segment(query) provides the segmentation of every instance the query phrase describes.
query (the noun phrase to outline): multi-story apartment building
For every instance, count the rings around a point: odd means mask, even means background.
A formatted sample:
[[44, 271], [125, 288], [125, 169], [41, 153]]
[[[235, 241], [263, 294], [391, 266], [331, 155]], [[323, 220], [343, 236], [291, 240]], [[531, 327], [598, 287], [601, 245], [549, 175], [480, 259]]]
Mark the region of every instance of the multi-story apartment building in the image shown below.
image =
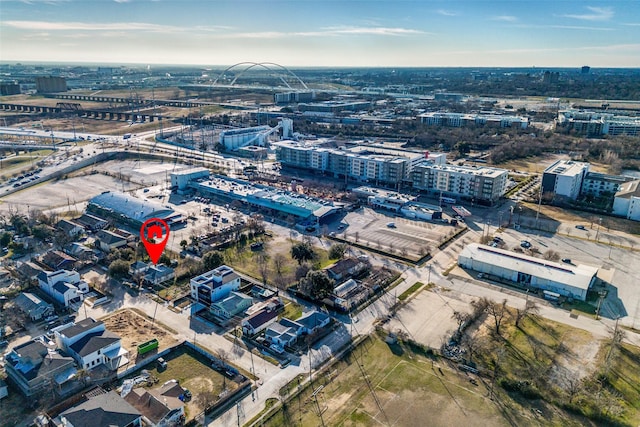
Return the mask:
[[412, 179], [413, 188], [443, 195], [458, 197], [474, 201], [479, 203], [492, 204], [505, 194], [507, 186], [508, 170], [486, 167], [474, 167], [447, 165], [439, 165], [426, 161], [413, 168]]
[[601, 112], [574, 110], [567, 110], [559, 113], [558, 125], [581, 135], [591, 136], [608, 135], [616, 136], [619, 135], [628, 135], [635, 136], [640, 135], [640, 118], [636, 117], [624, 116]]
[[518, 127], [522, 129], [526, 129], [529, 123], [528, 118], [519, 116], [513, 116], [493, 114], [472, 114], [445, 112], [429, 112], [418, 116], [421, 123], [432, 126], [458, 127], [467, 126], [491, 126], [504, 128], [513, 127]]
[[581, 195], [589, 195], [595, 197], [611, 196], [612, 197], [618, 192], [622, 184], [634, 180], [634, 178], [629, 176], [611, 175], [593, 172], [588, 172], [584, 177], [581, 188]]
[[[412, 178], [410, 173], [414, 165], [425, 159], [422, 153], [381, 148], [359, 147], [348, 149], [343, 147], [338, 149], [304, 145], [293, 141], [281, 141], [273, 144], [276, 148], [277, 159], [285, 166], [314, 170], [329, 174], [341, 179], [345, 177], [362, 182], [378, 182], [384, 184], [396, 185], [404, 181], [408, 181]], [[441, 156], [435, 156], [439, 162], [445, 159]]]
[[589, 170], [589, 163], [577, 162], [569, 160], [558, 160], [544, 170], [542, 180], [542, 189], [543, 195], [563, 196], [575, 200], [579, 195], [582, 187], [583, 181]]

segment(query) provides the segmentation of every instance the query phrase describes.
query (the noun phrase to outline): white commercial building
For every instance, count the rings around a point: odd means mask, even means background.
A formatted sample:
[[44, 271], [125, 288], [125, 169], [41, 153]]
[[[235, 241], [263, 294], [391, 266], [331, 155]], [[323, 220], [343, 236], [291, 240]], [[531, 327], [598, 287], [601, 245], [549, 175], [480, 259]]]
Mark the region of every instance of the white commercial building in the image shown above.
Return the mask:
[[551, 194], [566, 197], [574, 200], [579, 196], [582, 186], [583, 181], [589, 170], [589, 163], [577, 162], [569, 160], [559, 160], [554, 163], [544, 170], [542, 180], [542, 190], [543, 194]]
[[202, 167], [198, 167], [196, 168], [188, 169], [171, 173], [170, 177], [171, 181], [171, 186], [175, 187], [179, 190], [184, 190], [188, 188], [189, 182], [193, 181], [200, 178], [208, 178], [211, 172], [207, 169]]
[[640, 180], [633, 180], [625, 183], [621, 185], [619, 191], [614, 195], [613, 214], [621, 216], [631, 220], [640, 221]]
[[524, 287], [545, 290], [585, 302], [588, 289], [595, 283], [598, 268], [592, 266], [563, 264], [483, 245], [473, 243], [466, 246], [459, 255], [458, 263], [461, 267], [483, 273], [489, 277], [509, 281]]

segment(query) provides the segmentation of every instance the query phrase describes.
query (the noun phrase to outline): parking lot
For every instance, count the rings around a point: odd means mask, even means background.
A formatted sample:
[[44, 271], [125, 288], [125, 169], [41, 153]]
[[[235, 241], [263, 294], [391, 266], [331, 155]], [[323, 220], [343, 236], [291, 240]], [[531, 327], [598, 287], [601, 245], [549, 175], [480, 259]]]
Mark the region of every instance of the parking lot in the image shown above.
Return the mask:
[[530, 242], [534, 251], [539, 251], [539, 257], [549, 250], [557, 252], [560, 257], [559, 263], [564, 259], [572, 264], [582, 264], [594, 266], [599, 268], [598, 276], [607, 286], [608, 293], [602, 305], [601, 314], [606, 317], [613, 319], [620, 317], [621, 324], [636, 328], [640, 327], [640, 289], [637, 285], [640, 281], [640, 271], [632, 267], [640, 263], [640, 252], [628, 249], [635, 245], [632, 240], [600, 230], [598, 234], [598, 243], [594, 241], [596, 230], [586, 227], [583, 229], [573, 228], [570, 236], [557, 234], [551, 235], [547, 233], [529, 234], [510, 229], [497, 234], [503, 238], [505, 242], [504, 248], [510, 250], [521, 247], [522, 240]]
[[384, 213], [367, 208], [363, 208], [356, 212], [350, 212], [341, 223], [342, 230], [339, 225], [335, 232], [341, 237], [345, 233], [347, 239], [372, 248], [379, 249], [402, 255], [414, 259], [419, 259], [427, 253], [434, 251], [446, 235], [457, 229], [452, 226], [429, 221], [415, 221], [400, 217], [396, 217], [391, 213]]

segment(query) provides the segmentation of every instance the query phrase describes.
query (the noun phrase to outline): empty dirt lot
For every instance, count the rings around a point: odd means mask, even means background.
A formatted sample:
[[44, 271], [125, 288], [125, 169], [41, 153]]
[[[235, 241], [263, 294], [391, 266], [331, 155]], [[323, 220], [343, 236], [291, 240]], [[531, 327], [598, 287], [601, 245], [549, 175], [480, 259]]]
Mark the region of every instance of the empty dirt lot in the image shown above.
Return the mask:
[[[136, 361], [137, 351], [137, 345], [154, 338], [158, 339], [159, 343], [158, 351], [161, 351], [178, 343], [178, 340], [174, 338], [174, 334], [155, 323], [152, 327], [152, 322], [141, 315], [129, 309], [124, 309], [100, 319], [104, 322], [106, 328], [120, 336], [122, 341], [122, 347], [129, 351], [129, 356], [132, 361]], [[151, 352], [152, 355], [157, 352]]]

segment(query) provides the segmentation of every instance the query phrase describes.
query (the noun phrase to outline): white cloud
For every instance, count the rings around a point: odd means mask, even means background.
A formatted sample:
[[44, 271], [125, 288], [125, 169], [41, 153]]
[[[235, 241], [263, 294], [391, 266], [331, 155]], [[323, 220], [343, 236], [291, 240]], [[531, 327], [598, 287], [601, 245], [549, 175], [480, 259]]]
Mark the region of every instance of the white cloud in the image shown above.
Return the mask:
[[575, 19], [591, 21], [608, 21], [614, 16], [614, 12], [612, 8], [608, 7], [597, 7], [587, 6], [587, 9], [592, 13], [580, 14], [570, 14], [562, 15], [565, 17]]
[[261, 32], [232, 33], [226, 34], [222, 37], [229, 38], [255, 38], [268, 39], [298, 37], [319, 37], [349, 35], [364, 35], [387, 36], [401, 36], [423, 34], [430, 34], [419, 30], [400, 28], [378, 27], [326, 27], [316, 31], [294, 32], [265, 31]]
[[[193, 28], [188, 28], [136, 22], [106, 23], [65, 22], [31, 21], [17, 21], [8, 21], [2, 22], [2, 26], [7, 26], [23, 30], [40, 31], [140, 31], [163, 32], [171, 33], [172, 32], [192, 32]], [[217, 31], [225, 29], [230, 29], [230, 27], [220, 26], [213, 26], [209, 27], [196, 27], [201, 31]]]
[[510, 22], [514, 22], [518, 21], [518, 18], [514, 16], [508, 15], [501, 15], [499, 16], [495, 16], [491, 18], [492, 20], [497, 21]]
[[440, 9], [436, 11], [438, 12], [437, 13], [444, 16], [457, 16], [457, 13], [442, 9]]

